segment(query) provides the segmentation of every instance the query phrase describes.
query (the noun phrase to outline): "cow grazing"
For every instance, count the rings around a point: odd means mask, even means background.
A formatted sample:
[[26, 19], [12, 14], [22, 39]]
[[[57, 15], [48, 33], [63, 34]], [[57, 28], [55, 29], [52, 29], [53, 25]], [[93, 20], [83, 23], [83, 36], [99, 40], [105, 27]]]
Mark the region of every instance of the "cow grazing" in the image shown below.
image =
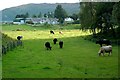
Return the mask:
[[17, 39], [20, 40], [22, 39], [22, 36], [17, 36]]
[[19, 28], [17, 29], [15, 30], [17, 31], [21, 31], [23, 30]]
[[57, 39], [57, 38], [55, 38], [54, 37], [53, 42], [55, 45], [58, 40]]
[[63, 34], [63, 32], [61, 31], [59, 31], [59, 34]]
[[63, 48], [63, 41], [59, 41], [59, 44], [60, 48]]
[[96, 44], [99, 44], [102, 48], [102, 44], [111, 45], [111, 41], [106, 39], [101, 39], [97, 41], [96, 40]]
[[104, 55], [105, 53], [109, 53], [110, 56], [112, 52], [112, 46], [110, 45], [106, 46], [102, 46], [99, 51], [98, 53], [100, 57], [101, 53]]
[[52, 47], [51, 47], [49, 42], [47, 42], [46, 41], [45, 46], [47, 49], [47, 50], [51, 50]]
[[53, 32], [51, 29], [50, 34], [54, 34], [54, 30]]

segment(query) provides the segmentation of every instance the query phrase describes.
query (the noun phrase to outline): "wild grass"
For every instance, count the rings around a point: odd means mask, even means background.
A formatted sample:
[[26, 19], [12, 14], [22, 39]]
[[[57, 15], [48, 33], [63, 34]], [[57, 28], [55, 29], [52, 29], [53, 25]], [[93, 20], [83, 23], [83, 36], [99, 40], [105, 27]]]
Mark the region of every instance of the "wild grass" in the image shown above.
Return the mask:
[[[3, 73], [2, 74], [3, 78], [117, 78], [118, 76], [118, 46], [114, 45], [113, 48], [113, 52], [111, 56], [108, 56], [107, 54], [104, 56], [98, 56], [99, 45], [96, 44], [90, 41], [85, 40], [80, 36], [84, 36], [89, 34], [91, 33], [85, 33], [77, 29], [69, 29], [71, 30], [64, 29], [62, 30], [63, 34], [59, 34], [59, 29], [54, 30], [55, 32], [55, 34], [54, 35], [49, 33], [49, 29], [44, 30], [38, 29], [36, 31], [32, 31], [32, 29], [31, 28], [25, 31], [12, 31], [12, 29], [10, 28], [11, 30], [7, 30], [6, 31], [5, 26], [3, 32], [9, 36], [15, 39], [16, 39], [16, 36], [21, 35], [23, 36], [23, 46], [18, 47], [13, 50], [8, 52], [6, 55], [3, 55], [3, 59], [2, 66]], [[63, 40], [64, 44], [63, 49], [60, 49], [58, 43], [55, 45], [52, 43], [53, 38], [58, 38], [58, 41], [62, 40]], [[46, 49], [44, 46], [44, 44], [47, 40], [48, 41], [51, 43], [52, 49], [51, 51]], [[28, 27], [30, 26], [26, 26], [24, 28]]]

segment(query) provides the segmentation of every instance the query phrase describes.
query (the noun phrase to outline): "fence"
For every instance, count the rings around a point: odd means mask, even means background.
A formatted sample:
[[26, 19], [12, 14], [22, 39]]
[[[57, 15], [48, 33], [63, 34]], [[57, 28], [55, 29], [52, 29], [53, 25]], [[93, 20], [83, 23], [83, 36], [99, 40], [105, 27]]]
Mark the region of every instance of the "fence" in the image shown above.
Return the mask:
[[16, 40], [18, 41], [11, 41], [6, 44], [7, 45], [2, 45], [2, 54], [6, 54], [7, 52], [12, 50], [18, 46], [22, 46], [23, 44], [21, 40]]

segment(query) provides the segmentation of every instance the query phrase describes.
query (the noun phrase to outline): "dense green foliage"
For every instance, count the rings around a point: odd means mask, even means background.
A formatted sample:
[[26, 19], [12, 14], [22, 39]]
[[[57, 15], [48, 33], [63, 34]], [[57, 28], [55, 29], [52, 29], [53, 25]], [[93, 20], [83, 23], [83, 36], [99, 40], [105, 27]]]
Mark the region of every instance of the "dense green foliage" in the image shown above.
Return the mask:
[[25, 14], [17, 14], [15, 18], [24, 18], [24, 19], [29, 17], [29, 13], [28, 12]]
[[120, 9], [120, 2], [106, 2], [108, 3], [102, 2], [103, 3], [99, 2], [95, 3], [96, 2], [83, 2], [81, 3], [80, 4], [80, 18], [81, 26], [82, 30], [86, 30], [90, 29], [93, 34], [94, 34], [98, 33], [102, 35], [98, 35], [100, 36], [105, 35], [106, 37], [109, 36], [109, 37], [111, 36], [113, 38], [120, 38], [119, 33], [118, 33], [120, 29], [119, 30], [120, 26], [119, 27], [120, 21], [119, 23], [120, 19], [120, 15], [119, 17]]
[[74, 20], [73, 24], [80, 24], [79, 15], [78, 13], [74, 13], [68, 17], [72, 18]]
[[8, 42], [14, 41], [15, 40], [11, 38], [7, 35], [6, 34], [2, 34], [2, 45], [5, 45], [6, 46]]
[[[90, 33], [88, 32], [82, 32], [81, 30], [74, 28], [77, 26], [79, 27], [80, 25], [64, 25], [64, 26], [62, 30], [57, 27], [59, 25], [56, 25], [52, 27], [47, 28], [44, 26], [35, 27], [23, 25], [3, 25], [3, 33], [7, 34], [9, 36], [14, 39], [19, 35], [23, 36], [22, 42], [23, 40], [23, 46], [18, 47], [13, 50], [14, 51], [9, 51], [7, 54], [3, 56], [3, 62], [2, 66], [3, 74], [2, 73], [3, 78], [117, 78], [118, 76], [118, 47], [115, 45], [113, 45], [113, 52], [112, 56], [107, 56], [107, 54], [104, 56], [98, 56], [98, 51], [100, 47], [94, 43], [90, 41], [86, 40], [83, 39], [82, 36], [90, 35]], [[58, 38], [58, 41], [62, 40], [64, 41], [64, 45], [63, 49], [59, 49], [58, 42], [55, 46], [52, 42], [53, 38]], [[47, 40], [51, 43], [52, 49], [51, 51], [47, 51], [44, 46], [44, 44]], [[54, 35], [49, 33], [50, 30], [54, 30], [55, 34]], [[25, 29], [25, 31], [14, 31], [19, 28], [21, 29]], [[59, 34], [59, 30], [63, 32], [63, 34]], [[33, 30], [36, 29], [36, 31]]]
[[73, 19], [73, 20], [77, 20], [79, 17], [79, 15], [74, 13], [75, 14], [73, 14], [69, 17]]
[[57, 18], [60, 23], [64, 23], [64, 19], [67, 17], [67, 13], [66, 12], [62, 7], [61, 5], [58, 5], [55, 10], [54, 14], [55, 18]]

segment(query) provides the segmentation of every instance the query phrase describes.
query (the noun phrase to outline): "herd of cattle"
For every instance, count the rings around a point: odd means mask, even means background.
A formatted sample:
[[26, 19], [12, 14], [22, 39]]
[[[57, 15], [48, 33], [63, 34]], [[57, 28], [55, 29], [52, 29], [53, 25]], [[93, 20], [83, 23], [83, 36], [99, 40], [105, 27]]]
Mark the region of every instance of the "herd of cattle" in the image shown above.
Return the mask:
[[[110, 56], [112, 52], [112, 50], [111, 41], [107, 39], [99, 39], [101, 40], [97, 40], [96, 43], [97, 44], [101, 45], [100, 46], [100, 49], [98, 53], [100, 57], [101, 54], [105, 55], [103, 54], [108, 53], [109, 53]], [[50, 49], [50, 51], [52, 47], [51, 47], [49, 42], [47, 42], [46, 41], [45, 46], [47, 49], [47, 50]], [[60, 41], [59, 44], [60, 48], [64, 47], [63, 46], [63, 41]], [[55, 45], [57, 41], [57, 40], [56, 37], [53, 41]], [[50, 34], [55, 34], [54, 31], [53, 32], [51, 29]], [[62, 34], [62, 32], [58, 32], [61, 34]], [[103, 44], [104, 44], [104, 45], [103, 46]]]
[[[48, 49], [46, 50], [51, 50], [52, 46], [51, 48], [50, 42], [46, 42], [45, 45], [45, 47]], [[59, 41], [59, 47], [62, 48], [63, 48], [63, 41]], [[53, 42], [55, 45], [58, 40], [57, 39], [57, 38], [55, 38], [54, 37]]]
[[[107, 39], [101, 39], [97, 41], [96, 40], [96, 44], [99, 44], [100, 45], [100, 49], [98, 53], [100, 57], [101, 53], [103, 56], [105, 53], [109, 53], [110, 56], [112, 52], [112, 50], [111, 41]], [[52, 46], [51, 46], [50, 42], [45, 42], [45, 46], [47, 50], [51, 50]], [[17, 41], [18, 39], [17, 43], [18, 45], [22, 45], [22, 41], [20, 40], [24, 37], [20, 36], [17, 36]], [[4, 46], [2, 44], [2, 52], [3, 54], [6, 53], [6, 50]], [[59, 41], [59, 47], [62, 48], [63, 48], [63, 41]], [[58, 40], [56, 39], [58, 38], [54, 38], [53, 41], [54, 44], [56, 44]], [[50, 34], [55, 34], [54, 31], [53, 32], [51, 29]], [[58, 32], [61, 34], [62, 34], [62, 32]], [[103, 44], [104, 44], [104, 45], [103, 46]]]
[[[48, 49], [46, 50], [51, 50], [52, 46], [51, 48], [50, 42], [46, 42], [45, 45], [45, 47]], [[63, 40], [59, 41], [59, 47], [62, 48], [63, 48], [63, 41], [61, 41]], [[54, 44], [56, 44], [58, 40], [56, 39], [58, 38], [54, 38], [53, 41]], [[55, 34], [53, 30], [52, 31], [51, 29], [50, 34]], [[61, 30], [59, 33], [62, 34]]]

